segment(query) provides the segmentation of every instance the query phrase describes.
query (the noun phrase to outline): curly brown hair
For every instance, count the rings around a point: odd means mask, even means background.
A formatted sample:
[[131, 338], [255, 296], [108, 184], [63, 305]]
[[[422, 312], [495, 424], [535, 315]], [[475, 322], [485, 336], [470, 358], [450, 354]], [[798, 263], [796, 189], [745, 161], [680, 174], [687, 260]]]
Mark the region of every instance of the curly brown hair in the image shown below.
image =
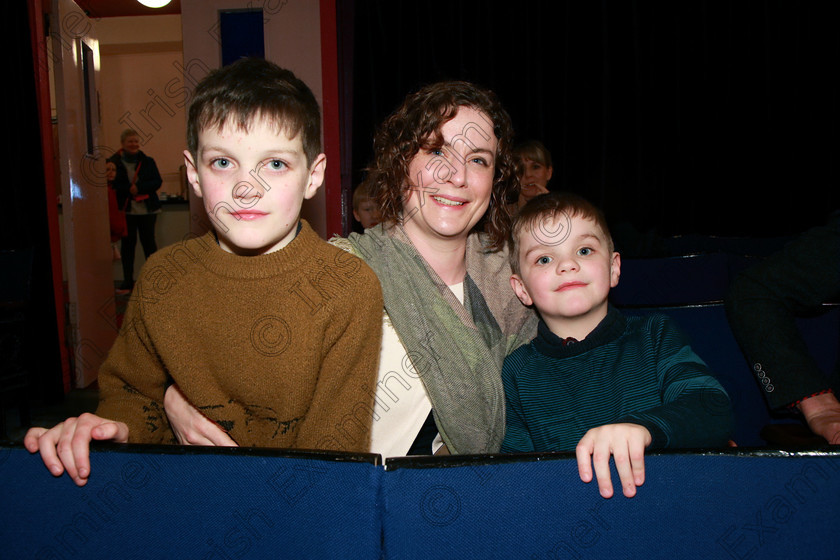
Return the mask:
[[488, 249], [499, 250], [504, 246], [510, 230], [511, 214], [506, 202], [518, 191], [516, 164], [512, 154], [513, 127], [509, 116], [493, 92], [465, 81], [445, 81], [428, 85], [407, 96], [402, 105], [381, 124], [374, 137], [374, 160], [368, 171], [371, 197], [379, 204], [384, 223], [401, 224], [404, 199], [409, 189], [408, 175], [411, 161], [421, 149], [428, 149], [442, 146], [441, 129], [444, 123], [454, 118], [460, 107], [471, 107], [490, 118], [498, 144], [495, 160], [494, 181], [488, 211], [473, 229], [486, 231], [488, 238]]

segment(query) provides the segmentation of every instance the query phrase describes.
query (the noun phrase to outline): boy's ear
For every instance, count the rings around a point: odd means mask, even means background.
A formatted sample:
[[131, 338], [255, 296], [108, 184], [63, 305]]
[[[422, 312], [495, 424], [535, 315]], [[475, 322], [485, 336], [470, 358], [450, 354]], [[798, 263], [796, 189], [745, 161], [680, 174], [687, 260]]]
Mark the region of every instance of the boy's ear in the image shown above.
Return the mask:
[[197, 171], [197, 168], [193, 160], [192, 155], [188, 149], [183, 151], [187, 177], [187, 178], [197, 197], [202, 197], [202, 194]]
[[512, 288], [520, 301], [526, 306], [532, 306], [533, 301], [528, 293], [523, 281], [517, 274], [513, 274], [510, 278], [510, 283]]
[[325, 177], [326, 163], [326, 155], [322, 153], [315, 157], [315, 159], [310, 167], [309, 174], [309, 182], [304, 193], [304, 198], [308, 199], [312, 198], [323, 183]]
[[610, 270], [610, 287], [613, 288], [617, 286], [619, 282], [620, 272], [620, 255], [618, 252], [614, 252], [612, 258]]

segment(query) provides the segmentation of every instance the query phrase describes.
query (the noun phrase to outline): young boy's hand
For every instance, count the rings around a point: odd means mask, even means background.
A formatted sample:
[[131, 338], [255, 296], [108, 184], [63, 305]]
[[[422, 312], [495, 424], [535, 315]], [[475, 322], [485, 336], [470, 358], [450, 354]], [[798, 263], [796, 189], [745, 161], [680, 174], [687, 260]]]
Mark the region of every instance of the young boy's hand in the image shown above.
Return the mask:
[[628, 423], [621, 424], [609, 424], [590, 429], [577, 444], [576, 453], [580, 478], [587, 483], [593, 479], [593, 462], [601, 497], [610, 498], [614, 494], [610, 473], [609, 461], [612, 454], [619, 475], [624, 495], [629, 498], [636, 494], [636, 487], [642, 485], [645, 479], [644, 464], [644, 450], [652, 441], [651, 435], [647, 429], [640, 425]]
[[172, 385], [165, 391], [164, 402], [164, 408], [172, 430], [181, 445], [233, 446], [239, 446], [220, 426], [205, 416], [190, 403], [176, 385]]
[[86, 412], [77, 418], [69, 418], [51, 429], [37, 427], [29, 429], [24, 439], [24, 445], [29, 452], [34, 453], [40, 451], [42, 460], [50, 472], [57, 478], [66, 470], [69, 477], [79, 486], [85, 485], [90, 474], [89, 445], [91, 440], [109, 440], [125, 444], [128, 440], [129, 430], [126, 424], [105, 419]]

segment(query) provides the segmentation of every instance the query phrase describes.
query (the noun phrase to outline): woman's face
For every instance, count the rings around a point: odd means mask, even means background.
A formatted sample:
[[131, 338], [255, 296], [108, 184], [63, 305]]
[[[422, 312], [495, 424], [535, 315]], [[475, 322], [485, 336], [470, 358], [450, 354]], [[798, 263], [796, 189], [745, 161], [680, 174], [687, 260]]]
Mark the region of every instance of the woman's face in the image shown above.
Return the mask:
[[126, 152], [131, 155], [138, 154], [140, 147], [140, 140], [139, 136], [134, 135], [130, 135], [123, 139], [121, 142], [122, 149]]
[[493, 131], [493, 124], [485, 114], [471, 107], [460, 107], [454, 118], [441, 125], [443, 144], [440, 148], [432, 150], [421, 149], [414, 157], [409, 166], [408, 189], [404, 197], [402, 218], [406, 233], [412, 241], [455, 240], [464, 240], [488, 209], [490, 201], [495, 173], [495, 164], [498, 142]]
[[541, 163], [523, 156], [520, 160], [521, 177], [520, 175], [521, 191], [520, 198], [525, 202], [538, 195], [548, 192], [547, 188], [547, 184], [552, 175], [553, 167], [547, 167]]

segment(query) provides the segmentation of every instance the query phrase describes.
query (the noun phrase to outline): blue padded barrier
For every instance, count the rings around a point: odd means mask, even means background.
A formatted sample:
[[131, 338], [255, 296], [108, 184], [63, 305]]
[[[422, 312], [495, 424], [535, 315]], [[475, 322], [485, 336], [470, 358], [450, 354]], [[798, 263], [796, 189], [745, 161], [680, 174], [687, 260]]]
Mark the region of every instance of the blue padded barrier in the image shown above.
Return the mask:
[[389, 458], [383, 480], [385, 558], [414, 559], [458, 558], [585, 559], [788, 559], [795, 558], [837, 559], [840, 546], [836, 509], [840, 499], [840, 454], [803, 454], [769, 453], [761, 455], [732, 451], [714, 455], [662, 453], [646, 457], [646, 481], [632, 500], [618, 494], [607, 501], [599, 496], [595, 483], [583, 484], [578, 477], [576, 461], [568, 454], [528, 454], [507, 456], [510, 461], [452, 457], [449, 463]]
[[738, 448], [712, 452], [651, 453], [646, 458], [646, 481], [632, 500], [619, 495], [605, 501], [594, 485], [580, 482], [574, 457], [565, 453], [388, 459], [385, 470], [370, 458], [313, 453], [211, 448], [189, 450], [143, 446], [97, 446], [92, 453], [94, 474], [86, 487], [78, 488], [65, 476], [55, 480], [38, 458], [15, 445], [0, 448], [0, 557], [12, 559], [128, 559], [165, 558], [213, 560], [248, 558], [337, 558], [383, 560], [421, 558], [565, 558], [584, 559], [621, 558], [784, 559], [805, 557], [818, 560], [837, 558], [840, 542], [835, 506], [840, 502], [840, 452], [825, 448], [803, 452], [747, 452]]
[[92, 476], [85, 487], [76, 487], [66, 475], [54, 479], [37, 456], [31, 456], [22, 446], [0, 448], [0, 477], [3, 487], [0, 509], [0, 557], [11, 559], [144, 559], [148, 558], [232, 560], [238, 558], [379, 558], [381, 525], [378, 507], [379, 479], [382, 473], [378, 455], [351, 455], [226, 449], [103, 445], [92, 452]]
[[[783, 415], [779, 416], [771, 415], [761, 390], [730, 329], [723, 304], [707, 304], [705, 305], [669, 306], [644, 308], [622, 309], [627, 315], [642, 315], [650, 313], [662, 313], [672, 317], [690, 339], [692, 348], [706, 363], [727, 391], [732, 402], [736, 423], [733, 438], [739, 446], [762, 446], [766, 444], [760, 436], [761, 429], [769, 423], [791, 421]], [[826, 375], [830, 377], [835, 370], [838, 359], [838, 342], [840, 338], [840, 306], [826, 306], [827, 312], [815, 317], [798, 319], [798, 325], [805, 335], [808, 345]]]

